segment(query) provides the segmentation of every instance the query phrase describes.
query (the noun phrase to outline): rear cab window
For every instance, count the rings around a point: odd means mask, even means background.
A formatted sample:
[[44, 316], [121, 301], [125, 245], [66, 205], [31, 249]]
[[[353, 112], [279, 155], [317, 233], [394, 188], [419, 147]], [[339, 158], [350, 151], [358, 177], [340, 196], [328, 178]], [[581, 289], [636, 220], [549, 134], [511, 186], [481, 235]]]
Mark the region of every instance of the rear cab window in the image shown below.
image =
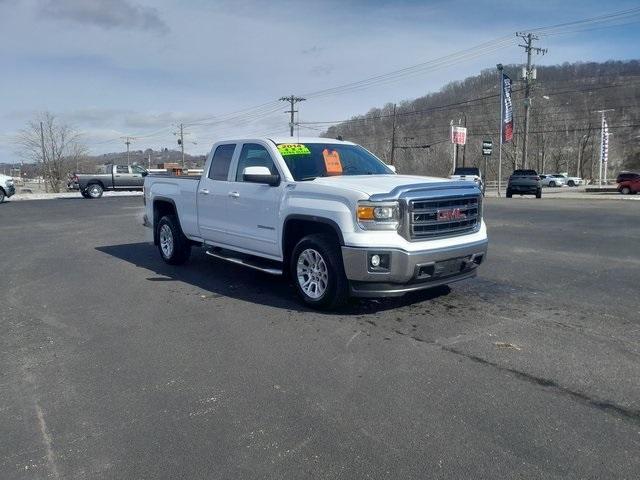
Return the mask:
[[214, 152], [209, 170], [208, 177], [212, 180], [223, 181], [227, 181], [230, 165], [236, 148], [236, 144], [224, 144], [218, 146]]
[[537, 176], [537, 174], [535, 170], [527, 170], [522, 169], [518, 170], [515, 170], [512, 175], [515, 176]]
[[117, 165], [116, 169], [116, 173], [119, 174], [128, 174], [129, 172], [129, 166]]

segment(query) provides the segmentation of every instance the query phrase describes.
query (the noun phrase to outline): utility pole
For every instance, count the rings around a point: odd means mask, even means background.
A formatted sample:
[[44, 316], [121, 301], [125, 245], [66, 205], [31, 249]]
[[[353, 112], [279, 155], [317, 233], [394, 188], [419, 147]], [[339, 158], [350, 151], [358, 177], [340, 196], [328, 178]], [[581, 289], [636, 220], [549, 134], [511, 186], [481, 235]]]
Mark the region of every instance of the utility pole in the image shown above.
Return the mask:
[[294, 109], [294, 104], [307, 100], [301, 97], [297, 97], [293, 94], [288, 97], [282, 97], [278, 100], [288, 102], [290, 103], [290, 110], [284, 113], [290, 113], [290, 136], [293, 137], [294, 135], [294, 122], [295, 118], [294, 116], [298, 111]]
[[124, 136], [125, 141], [126, 142], [124, 142], [127, 148], [127, 164], [130, 165], [130, 144], [132, 143], [133, 137], [126, 136], [125, 138]]
[[497, 68], [499, 75], [500, 106], [499, 113], [499, 152], [498, 159], [497, 190], [497, 194], [499, 198], [501, 195], [502, 163], [502, 155], [503, 133], [503, 122], [504, 96], [503, 73], [503, 64], [497, 64]]
[[[41, 140], [42, 156], [42, 173], [44, 178], [44, 173], [46, 169], [46, 153], [44, 141], [44, 134], [43, 123], [41, 120], [40, 125]], [[46, 179], [44, 179], [45, 187], [45, 192], [48, 193], [48, 187]]]
[[396, 124], [396, 105], [394, 102], [393, 109], [393, 114], [392, 129], [391, 150], [391, 155], [390, 164], [394, 166], [395, 150], [395, 146]]
[[180, 126], [180, 141], [181, 149], [182, 161], [182, 165], [183, 171], [185, 167], [185, 163], [184, 144], [184, 136], [183, 123], [181, 123]]
[[522, 162], [522, 168], [527, 169], [527, 146], [529, 122], [529, 112], [531, 105], [530, 93], [532, 81], [536, 79], [536, 72], [535, 68], [532, 68], [532, 52], [538, 54], [544, 55], [549, 50], [533, 47], [533, 42], [539, 40], [539, 37], [530, 33], [519, 33], [521, 32], [515, 34], [524, 40], [525, 45], [518, 45], [523, 48], [524, 48], [527, 54], [527, 64], [523, 75], [525, 82], [525, 97], [524, 104], [525, 108]]
[[453, 140], [453, 129], [454, 121], [450, 119], [450, 132], [451, 140], [453, 144], [452, 161], [452, 169], [451, 173], [455, 172], [456, 165], [457, 161], [457, 145]]

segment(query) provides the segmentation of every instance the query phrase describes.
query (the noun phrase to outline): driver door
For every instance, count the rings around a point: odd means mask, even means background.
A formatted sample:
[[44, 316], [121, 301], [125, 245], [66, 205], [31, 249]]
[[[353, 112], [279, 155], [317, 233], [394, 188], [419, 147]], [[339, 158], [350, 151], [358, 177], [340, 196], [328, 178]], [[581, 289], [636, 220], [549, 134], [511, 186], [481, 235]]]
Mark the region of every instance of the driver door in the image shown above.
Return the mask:
[[258, 183], [244, 182], [243, 173], [245, 168], [253, 166], [260, 166], [268, 168], [272, 174], [276, 174], [283, 178], [266, 147], [257, 143], [244, 143], [242, 147], [231, 182], [229, 182], [229, 193], [227, 207], [227, 222], [229, 243], [247, 252], [280, 258], [280, 247], [278, 237], [278, 214], [283, 185], [273, 186]]

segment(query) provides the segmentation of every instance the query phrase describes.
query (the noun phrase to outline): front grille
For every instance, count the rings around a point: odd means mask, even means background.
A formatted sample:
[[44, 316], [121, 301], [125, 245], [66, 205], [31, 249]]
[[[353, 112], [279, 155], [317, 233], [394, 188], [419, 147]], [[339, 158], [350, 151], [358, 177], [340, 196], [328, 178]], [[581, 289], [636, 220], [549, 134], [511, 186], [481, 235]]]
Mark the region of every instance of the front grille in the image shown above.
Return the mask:
[[469, 196], [465, 197], [456, 197], [429, 199], [419, 199], [411, 200], [408, 205], [409, 209], [408, 215], [409, 223], [409, 236], [411, 240], [417, 240], [440, 237], [459, 235], [476, 230], [481, 218], [481, 200], [479, 196]]

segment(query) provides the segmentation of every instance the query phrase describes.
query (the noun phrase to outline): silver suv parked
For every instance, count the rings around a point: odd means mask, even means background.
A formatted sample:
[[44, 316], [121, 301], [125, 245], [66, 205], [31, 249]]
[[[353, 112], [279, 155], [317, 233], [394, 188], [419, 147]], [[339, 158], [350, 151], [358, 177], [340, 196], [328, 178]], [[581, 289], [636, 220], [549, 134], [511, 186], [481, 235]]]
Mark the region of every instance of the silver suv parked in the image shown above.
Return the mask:
[[0, 174], [0, 203], [2, 203], [5, 199], [10, 197], [15, 194], [15, 188], [13, 178], [2, 174]]

